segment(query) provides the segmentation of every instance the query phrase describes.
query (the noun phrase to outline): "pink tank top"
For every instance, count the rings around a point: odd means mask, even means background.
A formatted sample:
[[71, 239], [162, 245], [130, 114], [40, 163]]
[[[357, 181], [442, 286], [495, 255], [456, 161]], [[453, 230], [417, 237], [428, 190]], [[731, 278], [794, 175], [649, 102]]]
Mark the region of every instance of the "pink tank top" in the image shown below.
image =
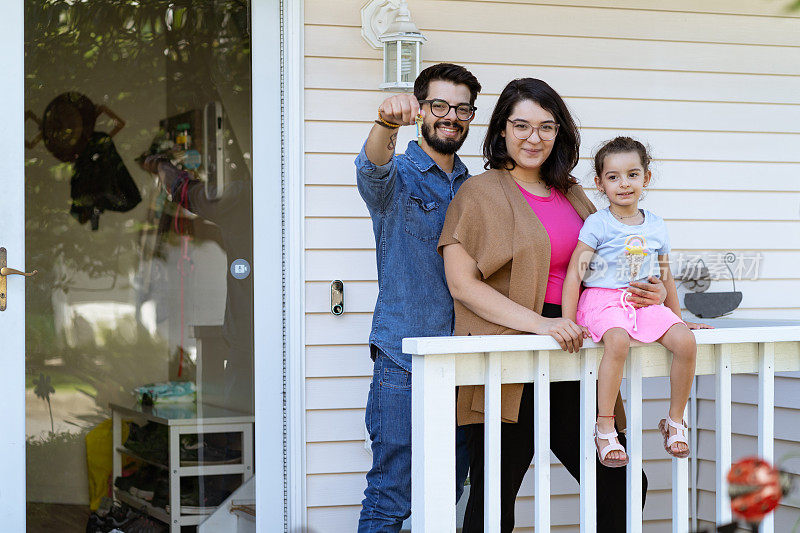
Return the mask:
[[551, 189], [550, 197], [543, 197], [534, 195], [517, 185], [538, 218], [544, 226], [548, 234], [551, 245], [551, 251], [550, 266], [547, 287], [544, 302], [553, 304], [561, 305], [563, 284], [572, 254], [577, 244], [579, 232], [583, 225], [583, 221], [563, 194], [556, 189]]

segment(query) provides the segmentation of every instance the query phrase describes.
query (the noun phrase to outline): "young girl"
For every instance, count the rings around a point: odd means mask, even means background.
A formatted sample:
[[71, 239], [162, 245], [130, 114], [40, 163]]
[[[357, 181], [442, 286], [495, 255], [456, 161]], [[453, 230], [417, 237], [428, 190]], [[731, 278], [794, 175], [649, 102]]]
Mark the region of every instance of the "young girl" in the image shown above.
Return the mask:
[[[675, 458], [689, 456], [688, 433], [683, 416], [695, 370], [696, 346], [694, 336], [690, 330], [708, 326], [681, 321], [676, 287], [669, 268], [669, 239], [663, 219], [638, 207], [638, 202], [651, 177], [649, 166], [651, 159], [642, 143], [627, 137], [617, 137], [604, 145], [595, 156], [596, 186], [610, 201], [610, 206], [587, 217], [579, 234], [579, 240], [571, 258], [563, 288], [563, 316], [582, 326], [595, 342], [603, 340], [604, 350], [598, 373], [598, 414], [595, 432], [595, 441], [601, 465], [620, 468], [628, 463], [627, 455], [617, 439], [613, 412], [631, 339], [647, 343], [657, 341], [673, 353], [670, 377], [671, 398], [668, 416], [659, 423], [666, 451]], [[650, 276], [660, 276], [667, 290], [665, 304], [637, 308], [627, 300], [629, 282], [646, 280]], [[588, 287], [580, 294], [581, 281]]]

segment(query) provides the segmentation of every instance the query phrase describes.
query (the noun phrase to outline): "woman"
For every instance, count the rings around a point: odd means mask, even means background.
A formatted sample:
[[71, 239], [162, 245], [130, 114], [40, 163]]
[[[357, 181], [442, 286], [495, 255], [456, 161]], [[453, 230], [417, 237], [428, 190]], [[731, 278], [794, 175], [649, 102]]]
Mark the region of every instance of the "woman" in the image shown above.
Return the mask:
[[[570, 173], [578, 162], [579, 132], [561, 97], [544, 81], [527, 78], [510, 81], [500, 96], [489, 125], [483, 149], [488, 171], [465, 181], [449, 207], [438, 247], [444, 258], [446, 279], [455, 303], [455, 335], [516, 334], [526, 332], [552, 336], [567, 352], [579, 351], [587, 331], [561, 315], [562, 283], [584, 219], [596, 210]], [[514, 526], [514, 501], [533, 456], [533, 384], [502, 386], [501, 531], [510, 533]], [[463, 532], [483, 531], [483, 387], [461, 387], [458, 392], [457, 413], [459, 425], [466, 425], [470, 452], [471, 487]], [[579, 382], [551, 383], [551, 449], [576, 480], [580, 479], [579, 436]], [[598, 532], [625, 532], [626, 498], [626, 469], [611, 469], [597, 464]], [[651, 283], [641, 283], [631, 288], [631, 302], [638, 307], [662, 302], [667, 293], [659, 279], [650, 277]], [[626, 427], [619, 397], [615, 411], [618, 429]]]

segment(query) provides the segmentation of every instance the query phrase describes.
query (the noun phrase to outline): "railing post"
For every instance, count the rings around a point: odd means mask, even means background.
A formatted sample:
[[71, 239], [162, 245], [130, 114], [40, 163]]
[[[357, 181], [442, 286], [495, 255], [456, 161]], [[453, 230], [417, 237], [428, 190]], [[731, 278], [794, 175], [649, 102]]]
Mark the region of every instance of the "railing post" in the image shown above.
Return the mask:
[[643, 374], [640, 355], [635, 349], [631, 349], [626, 362], [627, 370], [627, 406], [629, 414], [627, 428], [627, 451], [629, 458], [627, 469], [627, 526], [628, 533], [642, 533], [642, 405], [642, 378]]
[[455, 495], [455, 355], [412, 355], [412, 480], [412, 529], [416, 532], [454, 532], [456, 526]]
[[[673, 533], [687, 533], [689, 530], [689, 485], [688, 476], [689, 458], [678, 458], [672, 457], [672, 476], [673, 480], [672, 497], [672, 529]], [[688, 405], [684, 410], [683, 419], [687, 418]], [[692, 448], [692, 453], [696, 455], [697, 451]], [[690, 423], [694, 424], [694, 420]]]
[[690, 446], [694, 453], [690, 456], [691, 494], [691, 516], [692, 530], [698, 530], [698, 488], [697, 484], [698, 474], [698, 461], [699, 455], [697, 451], [698, 443], [698, 414], [697, 391], [698, 386], [697, 381], [697, 376], [695, 376], [690, 399], [691, 412], [690, 417], [691, 428], [690, 429]]
[[716, 520], [717, 524], [727, 523], [731, 521], [731, 511], [728, 490], [727, 474], [731, 464], [731, 371], [731, 344], [718, 344], [714, 346], [716, 361], [716, 396], [715, 400], [716, 426], [715, 432], [716, 438]]
[[593, 437], [594, 422], [596, 418], [596, 375], [598, 355], [602, 354], [602, 348], [586, 348], [581, 351], [580, 428], [580, 447], [581, 459], [580, 482], [580, 533], [596, 533], [596, 449]]
[[535, 507], [534, 526], [536, 532], [550, 532], [550, 374], [549, 370], [550, 356], [550, 351], [542, 350], [534, 353], [534, 366], [535, 370], [534, 385], [534, 451], [534, 470], [535, 478], [534, 503]]
[[[774, 460], [774, 368], [775, 344], [771, 342], [759, 343], [759, 368], [758, 427], [758, 455], [766, 461], [772, 464]], [[774, 513], [770, 513], [763, 520], [760, 528], [761, 533], [774, 533]]]
[[498, 352], [484, 353], [485, 363], [485, 396], [484, 419], [484, 533], [499, 533], [501, 524], [501, 399], [501, 370], [502, 354]]

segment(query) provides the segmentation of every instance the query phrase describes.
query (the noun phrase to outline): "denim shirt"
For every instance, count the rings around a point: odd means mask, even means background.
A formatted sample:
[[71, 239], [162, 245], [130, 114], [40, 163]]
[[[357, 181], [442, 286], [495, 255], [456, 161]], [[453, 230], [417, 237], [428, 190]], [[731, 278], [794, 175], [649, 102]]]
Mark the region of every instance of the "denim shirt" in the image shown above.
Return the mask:
[[358, 189], [370, 212], [375, 239], [379, 291], [372, 322], [372, 328], [369, 340], [373, 357], [375, 348], [379, 349], [405, 370], [411, 372], [411, 355], [402, 353], [402, 339], [406, 337], [447, 336], [452, 334], [454, 321], [453, 302], [446, 283], [443, 261], [437, 250], [437, 244], [442, 228], [447, 208], [459, 188], [469, 176], [467, 168], [456, 155], [451, 179], [414, 140], [408, 144], [405, 154], [396, 154], [386, 165], [378, 166], [369, 161], [363, 148], [355, 160]]

